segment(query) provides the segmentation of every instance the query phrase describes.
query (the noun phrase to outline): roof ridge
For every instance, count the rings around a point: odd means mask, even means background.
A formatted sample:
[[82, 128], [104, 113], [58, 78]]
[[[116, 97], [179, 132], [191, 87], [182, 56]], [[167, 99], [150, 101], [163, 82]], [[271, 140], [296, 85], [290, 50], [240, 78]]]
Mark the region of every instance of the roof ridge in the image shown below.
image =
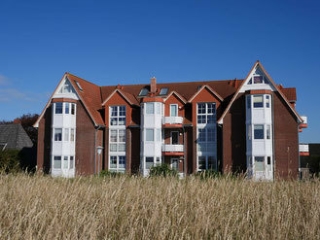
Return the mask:
[[[197, 83], [202, 83], [219, 82], [236, 81], [242, 81], [245, 79], [243, 78], [239, 78], [241, 79], [235, 78], [234, 79], [214, 80], [198, 80], [178, 82], [157, 82], [157, 85], [171, 85], [180, 84]], [[115, 87], [115, 88], [120, 85], [121, 86], [139, 86], [148, 85], [151, 83], [142, 83], [138, 84], [125, 84], [107, 85], [103, 85], [100, 87]]]

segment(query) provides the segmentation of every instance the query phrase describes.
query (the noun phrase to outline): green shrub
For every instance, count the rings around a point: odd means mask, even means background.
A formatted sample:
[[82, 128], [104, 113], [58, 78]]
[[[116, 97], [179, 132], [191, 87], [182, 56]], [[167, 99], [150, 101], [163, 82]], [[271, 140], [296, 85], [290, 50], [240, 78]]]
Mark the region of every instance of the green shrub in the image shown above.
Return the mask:
[[172, 170], [168, 164], [162, 164], [160, 165], [159, 165], [151, 167], [149, 175], [150, 177], [157, 176], [161, 176], [165, 177], [170, 176], [174, 177], [178, 176], [178, 174], [177, 170], [173, 169]]
[[0, 171], [6, 173], [18, 172], [21, 170], [20, 165], [20, 163], [19, 150], [16, 150], [8, 149], [4, 151], [0, 151]]

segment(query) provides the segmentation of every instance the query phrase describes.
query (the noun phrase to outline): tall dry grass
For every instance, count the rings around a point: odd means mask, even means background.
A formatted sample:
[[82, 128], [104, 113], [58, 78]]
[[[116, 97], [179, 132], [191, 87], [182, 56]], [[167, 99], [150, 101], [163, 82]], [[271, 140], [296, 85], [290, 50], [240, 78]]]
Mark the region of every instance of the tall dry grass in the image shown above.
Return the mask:
[[0, 175], [0, 239], [320, 239], [320, 185], [318, 181], [302, 182], [295, 181], [259, 182], [253, 182], [241, 179], [223, 178], [204, 181], [196, 178], [189, 178], [181, 180], [170, 178], [152, 178], [148, 179], [123, 177], [102, 179], [96, 178], [54, 179], [49, 177], [20, 175]]

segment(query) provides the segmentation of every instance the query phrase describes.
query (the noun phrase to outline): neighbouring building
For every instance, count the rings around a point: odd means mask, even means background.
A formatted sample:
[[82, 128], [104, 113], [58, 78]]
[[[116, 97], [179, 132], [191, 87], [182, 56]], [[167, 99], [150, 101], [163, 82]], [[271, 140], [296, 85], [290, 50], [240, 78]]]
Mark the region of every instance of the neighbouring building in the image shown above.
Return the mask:
[[17, 152], [20, 159], [20, 167], [25, 170], [33, 170], [36, 165], [36, 147], [24, 129], [21, 124], [15, 123], [9, 123], [5, 124], [0, 124], [0, 154], [13, 150]]
[[38, 148], [37, 167], [54, 176], [72, 177], [76, 175], [98, 174], [102, 170], [131, 173], [139, 172], [147, 177], [151, 167], [155, 165], [165, 163], [178, 170], [181, 175], [186, 175], [209, 169], [213, 169], [224, 173], [231, 172], [246, 173], [254, 179], [271, 180], [275, 178], [296, 178], [299, 174], [299, 132], [307, 123], [307, 118], [299, 115], [295, 109], [296, 99], [296, 89], [277, 85], [258, 60], [253, 66], [245, 79], [183, 82], [157, 83], [156, 78], [152, 78], [148, 84], [105, 86], [99, 86], [69, 73], [65, 73], [49, 100], [35, 125], [38, 129]]

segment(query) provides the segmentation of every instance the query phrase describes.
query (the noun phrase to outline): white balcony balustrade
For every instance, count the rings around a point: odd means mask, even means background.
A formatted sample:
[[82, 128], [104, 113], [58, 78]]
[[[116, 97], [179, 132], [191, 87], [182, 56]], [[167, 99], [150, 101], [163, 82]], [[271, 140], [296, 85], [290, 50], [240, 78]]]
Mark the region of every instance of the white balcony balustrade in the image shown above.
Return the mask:
[[183, 152], [184, 150], [184, 146], [181, 144], [171, 145], [173, 144], [167, 144], [163, 145], [162, 151], [165, 152]]
[[299, 147], [299, 152], [309, 152], [309, 145], [307, 144], [300, 144]]
[[168, 117], [164, 117], [163, 120], [163, 124], [182, 124], [183, 122], [183, 117], [177, 116], [172, 116]]

